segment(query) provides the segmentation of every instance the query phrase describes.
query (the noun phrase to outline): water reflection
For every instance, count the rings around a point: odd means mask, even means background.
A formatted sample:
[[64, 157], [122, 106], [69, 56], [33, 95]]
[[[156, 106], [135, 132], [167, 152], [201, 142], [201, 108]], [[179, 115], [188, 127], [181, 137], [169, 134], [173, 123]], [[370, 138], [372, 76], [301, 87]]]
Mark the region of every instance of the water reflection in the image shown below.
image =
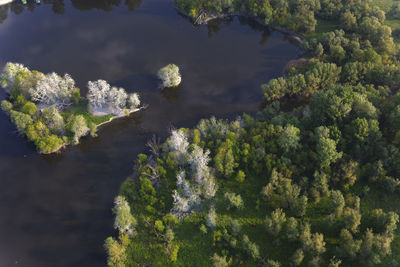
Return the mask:
[[[0, 24], [4, 22], [7, 18], [10, 12], [17, 15], [22, 14], [25, 10], [32, 12], [36, 9], [43, 5], [51, 5], [52, 11], [56, 14], [64, 14], [65, 10], [65, 5], [64, 0], [42, 0], [40, 4], [36, 4], [35, 1], [30, 1], [26, 4], [22, 4], [21, 0], [17, 0], [8, 4], [0, 6]], [[143, 0], [124, 0], [126, 1], [118, 0], [71, 0], [72, 5], [75, 9], [85, 11], [95, 9], [102, 10], [108, 12], [112, 11], [114, 7], [118, 7], [122, 5], [127, 6], [129, 11], [133, 11], [141, 5]]]

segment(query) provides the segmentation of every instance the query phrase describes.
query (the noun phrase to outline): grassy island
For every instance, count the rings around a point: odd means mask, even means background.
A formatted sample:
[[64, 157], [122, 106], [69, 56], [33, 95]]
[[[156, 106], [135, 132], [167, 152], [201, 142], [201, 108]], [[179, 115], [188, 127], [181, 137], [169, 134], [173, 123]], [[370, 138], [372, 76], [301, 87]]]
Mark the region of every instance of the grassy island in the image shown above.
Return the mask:
[[55, 73], [44, 74], [37, 71], [32, 71], [21, 64], [8, 62], [0, 76], [1, 85], [8, 95], [8, 99], [2, 101], [1, 108], [9, 115], [12, 122], [16, 127], [19, 134], [23, 134], [34, 143], [40, 153], [47, 154], [54, 153], [69, 144], [78, 144], [80, 138], [87, 135], [96, 136], [97, 127], [112, 120], [112, 118], [125, 116], [139, 110], [140, 101], [137, 93], [127, 94], [123, 88], [111, 87], [104, 79], [88, 83], [88, 94], [86, 98], [81, 97], [79, 88], [75, 87], [75, 82], [68, 73], [62, 77]]
[[[139, 154], [132, 176], [125, 181], [115, 202], [115, 227], [119, 237], [108, 237], [105, 243], [109, 266], [328, 266], [400, 266], [400, 231], [399, 227], [400, 197], [400, 68], [397, 45], [394, 41], [391, 28], [384, 22], [387, 16], [394, 25], [400, 9], [397, 1], [384, 12], [379, 6], [385, 1], [345, 0], [220, 0], [176, 0], [176, 7], [197, 21], [218, 14], [245, 15], [304, 34], [306, 38], [302, 45], [305, 52], [305, 60], [289, 69], [284, 77], [272, 80], [261, 86], [267, 106], [254, 117], [245, 114], [234, 121], [203, 119], [195, 128], [172, 130], [169, 138], [163, 144], [154, 139], [149, 142], [150, 154]], [[288, 100], [299, 100], [294, 108], [283, 104]]]

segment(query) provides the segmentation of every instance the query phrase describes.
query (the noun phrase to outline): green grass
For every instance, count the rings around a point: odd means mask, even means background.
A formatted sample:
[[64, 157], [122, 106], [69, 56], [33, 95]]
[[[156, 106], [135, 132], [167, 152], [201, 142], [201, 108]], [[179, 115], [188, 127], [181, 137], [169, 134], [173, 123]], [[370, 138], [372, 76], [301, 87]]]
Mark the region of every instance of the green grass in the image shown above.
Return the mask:
[[111, 118], [115, 116], [113, 115], [95, 116], [89, 113], [88, 110], [88, 101], [84, 99], [81, 99], [79, 103], [73, 105], [67, 109], [62, 112], [61, 113], [61, 114], [66, 122], [68, 123], [68, 121], [71, 117], [71, 115], [82, 115], [86, 120], [88, 124], [92, 122], [98, 125], [109, 120]]

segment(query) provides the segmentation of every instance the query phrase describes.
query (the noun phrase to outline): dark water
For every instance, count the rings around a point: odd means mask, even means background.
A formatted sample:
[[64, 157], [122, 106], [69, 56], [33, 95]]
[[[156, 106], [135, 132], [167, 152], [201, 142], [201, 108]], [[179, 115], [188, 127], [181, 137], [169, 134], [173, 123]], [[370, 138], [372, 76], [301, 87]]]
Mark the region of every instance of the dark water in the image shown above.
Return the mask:
[[[46, 1], [39, 6], [32, 4], [25, 6], [14, 3], [0, 8], [0, 68], [8, 61], [20, 62], [32, 68], [47, 72], [70, 73], [83, 89], [88, 80], [107, 79], [111, 84], [124, 87], [129, 91], [138, 91], [149, 108], [128, 118], [121, 119], [103, 127], [99, 132], [99, 138], [85, 138], [79, 146], [71, 147], [59, 154], [48, 156], [37, 155], [32, 145], [14, 133], [14, 128], [4, 114], [0, 113], [0, 266], [104, 266], [105, 254], [102, 247], [104, 239], [113, 233], [111, 208], [113, 199], [122, 181], [130, 174], [134, 159], [138, 153], [146, 151], [145, 143], [154, 134], [164, 138], [170, 127], [192, 127], [201, 118], [214, 114], [218, 117], [231, 118], [243, 112], [257, 112], [262, 100], [260, 84], [281, 74], [286, 63], [300, 54], [300, 49], [289, 43], [282, 34], [268, 31], [241, 19], [217, 22], [210, 26], [195, 27], [174, 10], [172, 0], [84, 1], [75, 0], [65, 1]], [[155, 74], [159, 68], [169, 63], [175, 63], [181, 67], [183, 82], [179, 88], [160, 92]], [[0, 99], [5, 97], [1, 92]]]

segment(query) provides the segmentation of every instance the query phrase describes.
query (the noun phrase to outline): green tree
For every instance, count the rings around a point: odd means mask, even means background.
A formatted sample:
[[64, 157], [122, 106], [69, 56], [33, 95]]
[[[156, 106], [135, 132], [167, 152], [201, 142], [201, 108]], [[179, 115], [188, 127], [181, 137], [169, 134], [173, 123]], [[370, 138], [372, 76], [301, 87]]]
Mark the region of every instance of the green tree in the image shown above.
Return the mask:
[[79, 139], [83, 136], [85, 136], [90, 130], [87, 125], [87, 123], [85, 119], [82, 115], [77, 115], [76, 117], [75, 115], [71, 125], [71, 131], [73, 132], [74, 136], [74, 143], [79, 143]]

